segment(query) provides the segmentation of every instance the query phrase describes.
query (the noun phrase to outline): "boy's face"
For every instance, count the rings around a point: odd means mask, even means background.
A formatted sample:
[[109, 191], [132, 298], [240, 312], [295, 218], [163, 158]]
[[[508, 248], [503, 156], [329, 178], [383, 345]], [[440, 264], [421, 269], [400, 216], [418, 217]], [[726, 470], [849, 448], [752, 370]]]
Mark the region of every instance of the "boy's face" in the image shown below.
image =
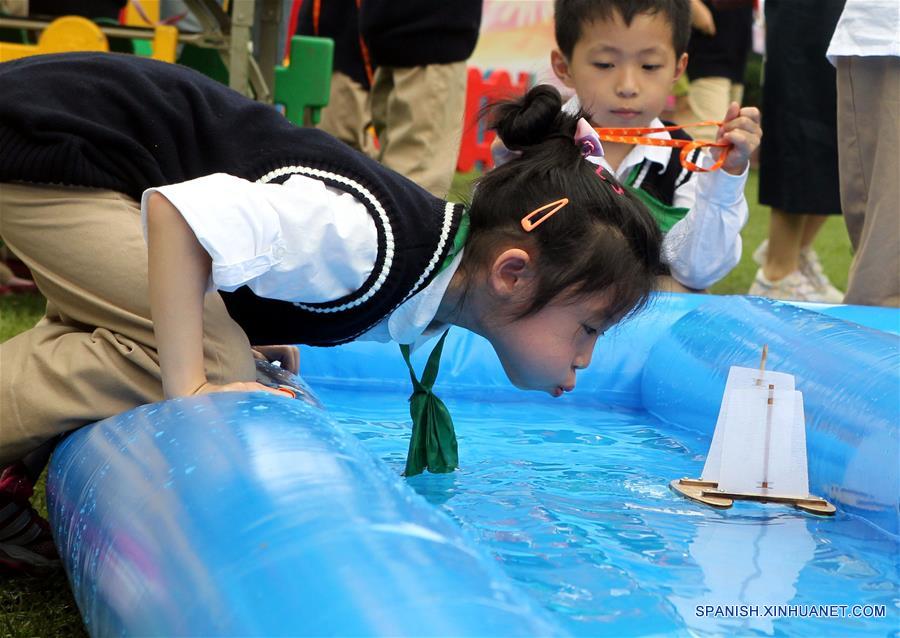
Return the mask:
[[583, 109], [589, 113], [593, 125], [608, 127], [647, 127], [663, 110], [674, 83], [684, 71], [687, 64], [687, 54], [682, 54], [677, 60], [672, 43], [672, 26], [664, 14], [638, 14], [627, 27], [618, 12], [612, 20], [585, 22], [570, 59], [566, 59], [558, 49], [551, 53], [551, 62], [557, 76], [566, 86], [575, 90]]

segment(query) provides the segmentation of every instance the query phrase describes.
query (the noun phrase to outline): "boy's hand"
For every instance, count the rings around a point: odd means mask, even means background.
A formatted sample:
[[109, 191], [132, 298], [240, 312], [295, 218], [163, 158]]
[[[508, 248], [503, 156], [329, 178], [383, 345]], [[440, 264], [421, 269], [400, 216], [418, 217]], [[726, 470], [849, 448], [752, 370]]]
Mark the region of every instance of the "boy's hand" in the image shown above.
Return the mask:
[[[754, 107], [748, 107], [740, 108], [737, 102], [732, 102], [717, 133], [717, 142], [725, 141], [733, 145], [721, 169], [731, 174], [738, 175], [742, 174], [746, 168], [751, 154], [759, 146], [762, 133], [760, 125], [760, 111]], [[713, 148], [712, 153], [716, 159], [721, 150]]]

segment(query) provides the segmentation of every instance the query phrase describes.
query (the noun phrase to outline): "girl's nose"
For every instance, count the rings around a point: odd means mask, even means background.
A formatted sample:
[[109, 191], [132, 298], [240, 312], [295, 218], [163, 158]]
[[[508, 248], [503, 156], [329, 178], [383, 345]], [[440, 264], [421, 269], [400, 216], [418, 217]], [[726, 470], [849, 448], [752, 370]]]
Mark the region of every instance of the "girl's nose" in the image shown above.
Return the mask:
[[590, 364], [592, 358], [593, 348], [593, 344], [592, 342], [591, 347], [578, 354], [573, 362], [573, 368], [577, 370], [586, 369]]

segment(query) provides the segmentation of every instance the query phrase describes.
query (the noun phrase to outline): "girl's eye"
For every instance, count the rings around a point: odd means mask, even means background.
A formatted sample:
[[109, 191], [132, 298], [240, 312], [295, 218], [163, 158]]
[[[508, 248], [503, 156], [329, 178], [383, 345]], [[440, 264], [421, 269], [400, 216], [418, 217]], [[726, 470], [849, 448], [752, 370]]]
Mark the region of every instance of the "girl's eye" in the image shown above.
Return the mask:
[[649, 71], [654, 71], [659, 70], [663, 66], [659, 64], [645, 64], [644, 66], [643, 64], [643, 69]]
[[582, 324], [585, 331], [588, 336], [593, 336], [597, 334], [598, 334], [598, 330], [586, 324]]
[[610, 63], [605, 63], [597, 62], [592, 65], [596, 67], [596, 68], [606, 70], [606, 69], [610, 69], [614, 66]]

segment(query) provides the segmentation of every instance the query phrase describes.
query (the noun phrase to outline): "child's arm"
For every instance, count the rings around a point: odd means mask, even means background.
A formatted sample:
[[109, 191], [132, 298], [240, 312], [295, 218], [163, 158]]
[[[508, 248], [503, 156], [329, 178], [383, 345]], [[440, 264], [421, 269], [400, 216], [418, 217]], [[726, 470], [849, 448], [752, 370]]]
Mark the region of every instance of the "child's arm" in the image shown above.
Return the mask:
[[710, 173], [695, 174], [675, 192], [673, 205], [689, 209], [688, 214], [671, 228], [664, 239], [662, 255], [676, 280], [687, 287], [702, 290], [724, 277], [740, 260], [742, 248], [740, 231], [748, 219], [749, 212], [744, 193], [750, 154], [758, 147], [762, 132], [759, 126], [759, 112], [755, 107], [740, 109], [737, 103], [732, 103], [718, 132], [718, 139], [731, 142], [734, 146], [721, 170]]
[[720, 171], [710, 173], [693, 174], [690, 179], [676, 190], [673, 203], [676, 207], [689, 208], [688, 213], [672, 227], [664, 237], [662, 249], [662, 260], [669, 265], [673, 278], [688, 288], [702, 290], [716, 283], [735, 267], [740, 260], [742, 249], [740, 232], [748, 218], [749, 212], [744, 193], [747, 175], [736, 176]]
[[220, 386], [209, 384], [205, 373], [203, 347], [203, 310], [206, 287], [210, 274], [211, 260], [178, 210], [160, 193], [152, 193], [147, 204], [147, 230], [149, 261], [150, 304], [160, 361], [164, 393], [167, 398], [217, 391], [277, 391], [257, 383], [238, 382]]

